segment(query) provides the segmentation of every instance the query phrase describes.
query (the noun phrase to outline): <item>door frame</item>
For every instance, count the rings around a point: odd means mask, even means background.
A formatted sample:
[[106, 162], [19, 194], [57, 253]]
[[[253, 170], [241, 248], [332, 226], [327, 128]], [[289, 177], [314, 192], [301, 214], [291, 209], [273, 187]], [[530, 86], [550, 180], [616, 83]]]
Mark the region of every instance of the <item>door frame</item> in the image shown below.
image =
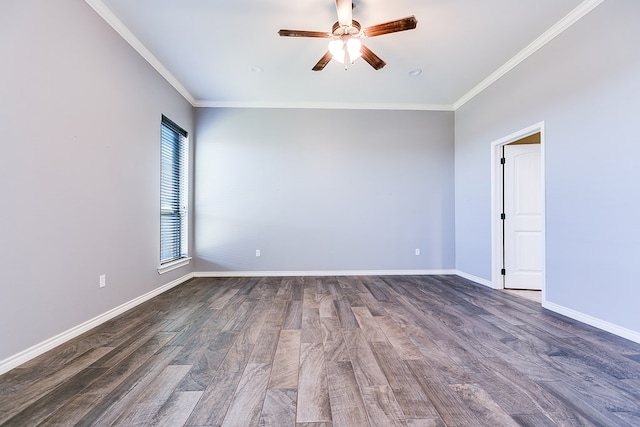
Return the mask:
[[541, 170], [542, 208], [542, 302], [546, 302], [546, 238], [545, 179], [545, 141], [544, 120], [492, 142], [490, 146], [491, 150], [491, 224], [492, 230], [491, 234], [492, 256], [492, 284], [495, 289], [504, 289], [504, 280], [501, 274], [503, 249], [503, 231], [501, 218], [503, 198], [502, 167], [500, 160], [502, 156], [502, 147], [506, 145], [536, 133], [540, 133]]

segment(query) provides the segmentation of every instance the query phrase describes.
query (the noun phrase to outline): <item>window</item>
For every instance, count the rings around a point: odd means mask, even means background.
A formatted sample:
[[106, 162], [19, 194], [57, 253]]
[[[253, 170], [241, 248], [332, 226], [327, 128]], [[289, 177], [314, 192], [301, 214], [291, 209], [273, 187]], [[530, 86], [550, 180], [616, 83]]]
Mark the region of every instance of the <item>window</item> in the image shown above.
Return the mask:
[[188, 143], [187, 132], [163, 115], [161, 125], [161, 200], [160, 231], [160, 273], [185, 265], [188, 261], [187, 237], [188, 217]]

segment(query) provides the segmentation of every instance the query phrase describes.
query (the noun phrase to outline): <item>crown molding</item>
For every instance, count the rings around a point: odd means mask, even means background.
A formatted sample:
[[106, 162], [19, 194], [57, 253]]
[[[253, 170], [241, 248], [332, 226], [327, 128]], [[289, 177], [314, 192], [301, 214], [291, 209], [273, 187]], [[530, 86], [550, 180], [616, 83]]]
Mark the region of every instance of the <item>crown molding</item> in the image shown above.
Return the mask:
[[599, 5], [605, 0], [586, 0], [568, 14], [507, 62], [454, 103], [453, 110], [457, 110], [462, 106], [502, 77], [526, 59], [585, 16]]
[[193, 106], [196, 104], [196, 100], [184, 86], [179, 81], [144, 45], [106, 5], [100, 0], [84, 0], [88, 5], [94, 9], [97, 14], [101, 17], [127, 42], [174, 88]]
[[279, 109], [327, 109], [350, 110], [388, 110], [421, 111], [454, 111], [453, 105], [441, 104], [404, 104], [400, 103], [396, 104], [366, 103], [316, 103], [312, 102], [304, 103], [279, 103], [269, 102], [265, 103], [255, 102], [233, 102], [211, 101], [199, 100], [195, 102], [194, 107], [209, 108], [256, 108]]

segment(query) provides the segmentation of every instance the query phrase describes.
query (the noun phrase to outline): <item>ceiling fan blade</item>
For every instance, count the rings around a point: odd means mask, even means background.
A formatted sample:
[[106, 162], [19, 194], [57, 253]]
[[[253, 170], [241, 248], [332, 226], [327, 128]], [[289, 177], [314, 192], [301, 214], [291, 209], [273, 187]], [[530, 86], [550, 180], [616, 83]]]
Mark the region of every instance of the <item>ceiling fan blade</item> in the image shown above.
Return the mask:
[[327, 38], [330, 34], [327, 32], [314, 31], [296, 30], [292, 30], [282, 29], [277, 33], [281, 36], [286, 37], [304, 37], [323, 38]]
[[415, 29], [417, 25], [417, 20], [414, 15], [409, 17], [376, 25], [365, 28], [364, 32], [367, 37], [373, 37], [386, 34], [408, 30]]
[[352, 4], [352, 0], [336, 0], [336, 7], [337, 11], [338, 19], [340, 26], [352, 26], [352, 10], [353, 6]]
[[362, 58], [368, 63], [376, 70], [379, 70], [384, 67], [386, 63], [372, 51], [363, 44], [361, 47]]
[[322, 71], [325, 67], [331, 60], [332, 59], [332, 55], [328, 50], [312, 69], [314, 71]]

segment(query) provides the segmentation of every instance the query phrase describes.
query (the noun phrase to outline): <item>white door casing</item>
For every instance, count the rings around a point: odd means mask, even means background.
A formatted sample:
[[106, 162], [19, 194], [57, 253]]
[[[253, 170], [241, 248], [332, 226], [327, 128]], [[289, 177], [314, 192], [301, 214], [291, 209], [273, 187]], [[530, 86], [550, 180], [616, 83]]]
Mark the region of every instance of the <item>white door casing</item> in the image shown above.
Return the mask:
[[541, 290], [543, 283], [543, 198], [543, 187], [541, 171], [541, 155], [540, 144], [525, 144], [521, 145], [504, 145], [505, 162], [504, 167], [504, 262], [504, 287], [512, 289], [528, 289]]

